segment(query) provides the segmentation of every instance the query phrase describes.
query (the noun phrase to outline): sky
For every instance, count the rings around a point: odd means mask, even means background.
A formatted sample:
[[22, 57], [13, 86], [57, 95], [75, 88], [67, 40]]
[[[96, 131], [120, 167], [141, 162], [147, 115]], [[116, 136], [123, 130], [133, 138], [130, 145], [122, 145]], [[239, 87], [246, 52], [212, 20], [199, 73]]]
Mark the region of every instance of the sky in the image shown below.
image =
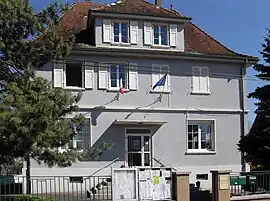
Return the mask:
[[[269, 18], [270, 20], [270, 13], [268, 9], [270, 8], [270, 0], [256, 0], [258, 1], [250, 0], [162, 0], [162, 6], [169, 9], [172, 4], [173, 8], [185, 16], [192, 17], [192, 22], [223, 44], [229, 48], [239, 53], [247, 54], [253, 56], [262, 57], [259, 53], [261, 49], [261, 45], [266, 34], [266, 29], [270, 27]], [[254, 77], [256, 72], [251, 66], [247, 71], [246, 79], [248, 92], [252, 92], [258, 86], [266, 83], [264, 83]], [[36, 11], [40, 10], [53, 1], [54, 0], [30, 0], [30, 3]], [[255, 117], [254, 112], [256, 108], [254, 105], [255, 100], [249, 99], [248, 103], [249, 115], [249, 122], [253, 121]], [[114, 2], [116, 0], [92, 0], [93, 2], [106, 3]], [[73, 3], [77, 0], [58, 0], [62, 3]], [[154, 3], [154, 0], [146, 0], [152, 3]]]

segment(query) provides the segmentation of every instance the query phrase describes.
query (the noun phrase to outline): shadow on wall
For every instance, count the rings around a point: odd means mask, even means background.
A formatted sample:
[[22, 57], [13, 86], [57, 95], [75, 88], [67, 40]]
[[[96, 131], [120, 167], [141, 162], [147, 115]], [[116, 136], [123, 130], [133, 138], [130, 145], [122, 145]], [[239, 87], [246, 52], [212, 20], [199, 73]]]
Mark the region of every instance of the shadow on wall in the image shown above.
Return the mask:
[[109, 143], [109, 141], [113, 145], [111, 149], [104, 152], [99, 156], [97, 160], [100, 161], [112, 161], [117, 158], [119, 158], [120, 161], [124, 161], [125, 159], [125, 138], [124, 134], [125, 130], [123, 126], [115, 125], [111, 124], [98, 140], [94, 143], [92, 147], [95, 149], [98, 149], [105, 141], [105, 143]]

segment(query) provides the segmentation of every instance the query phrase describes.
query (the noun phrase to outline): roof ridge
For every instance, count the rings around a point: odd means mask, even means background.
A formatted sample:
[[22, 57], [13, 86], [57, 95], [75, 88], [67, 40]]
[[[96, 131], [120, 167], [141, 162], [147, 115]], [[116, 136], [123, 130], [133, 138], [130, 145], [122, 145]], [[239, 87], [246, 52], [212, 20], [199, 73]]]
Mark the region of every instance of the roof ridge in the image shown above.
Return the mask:
[[177, 11], [173, 11], [168, 9], [166, 9], [162, 7], [157, 6], [151, 3], [146, 0], [141, 0], [142, 2], [146, 2], [145, 3], [150, 5], [156, 8], [160, 8], [165, 11], [172, 13], [174, 13], [175, 15], [175, 13], [179, 15], [180, 15]]
[[191, 25], [195, 27], [203, 33], [208, 37], [216, 42], [228, 51], [236, 55], [242, 55], [234, 51], [227, 47], [216, 39], [206, 32], [196, 25], [191, 22], [189, 22]]

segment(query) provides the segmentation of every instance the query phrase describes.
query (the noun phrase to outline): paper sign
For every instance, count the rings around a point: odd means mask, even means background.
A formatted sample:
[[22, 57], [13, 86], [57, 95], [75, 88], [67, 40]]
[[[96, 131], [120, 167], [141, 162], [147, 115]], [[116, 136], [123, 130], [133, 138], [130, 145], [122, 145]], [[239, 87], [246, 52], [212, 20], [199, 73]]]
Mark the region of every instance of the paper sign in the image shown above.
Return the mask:
[[229, 176], [227, 175], [219, 175], [219, 189], [221, 190], [225, 190], [229, 189]]
[[159, 176], [153, 176], [153, 184], [157, 185], [158, 183], [159, 185]]

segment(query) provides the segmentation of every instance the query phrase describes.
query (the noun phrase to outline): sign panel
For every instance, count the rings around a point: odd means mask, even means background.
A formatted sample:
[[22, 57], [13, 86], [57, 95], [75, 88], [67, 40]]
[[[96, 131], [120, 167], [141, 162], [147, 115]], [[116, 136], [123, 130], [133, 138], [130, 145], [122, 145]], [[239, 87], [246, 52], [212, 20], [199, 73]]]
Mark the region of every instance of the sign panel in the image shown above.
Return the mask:
[[229, 175], [219, 175], [219, 189], [222, 190], [228, 190], [229, 188], [229, 184], [230, 186], [229, 181]]

